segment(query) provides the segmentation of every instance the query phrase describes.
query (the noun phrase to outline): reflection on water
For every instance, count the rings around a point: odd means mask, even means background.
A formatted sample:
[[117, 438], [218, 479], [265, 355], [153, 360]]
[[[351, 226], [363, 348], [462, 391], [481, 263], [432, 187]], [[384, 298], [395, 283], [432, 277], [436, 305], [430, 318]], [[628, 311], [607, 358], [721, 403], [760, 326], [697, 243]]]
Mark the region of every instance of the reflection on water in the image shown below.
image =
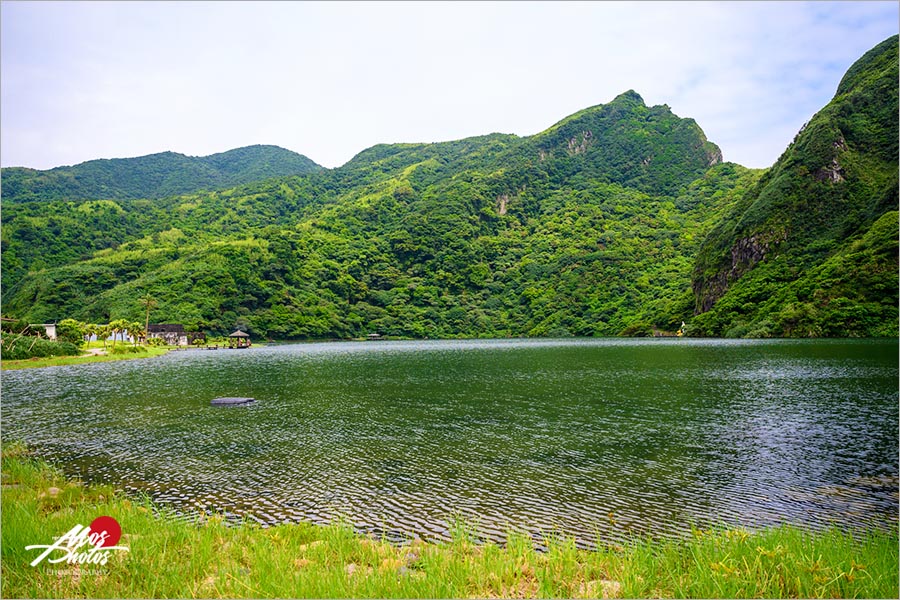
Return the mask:
[[[788, 522], [815, 528], [834, 523], [846, 526], [880, 526], [897, 519], [898, 489], [897, 341], [516, 340], [508, 341], [321, 343], [211, 352], [187, 351], [153, 359], [3, 373], [3, 439], [22, 439], [73, 475], [144, 493], [188, 517], [207, 511], [269, 523], [302, 520], [326, 522], [343, 516], [359, 528], [389, 535], [445, 539], [456, 517], [476, 522], [484, 536], [499, 540], [510, 528], [538, 535], [561, 532], [587, 543], [639, 533], [670, 535], [716, 523], [756, 527]], [[215, 408], [208, 403], [217, 396], [252, 396], [257, 404]]]

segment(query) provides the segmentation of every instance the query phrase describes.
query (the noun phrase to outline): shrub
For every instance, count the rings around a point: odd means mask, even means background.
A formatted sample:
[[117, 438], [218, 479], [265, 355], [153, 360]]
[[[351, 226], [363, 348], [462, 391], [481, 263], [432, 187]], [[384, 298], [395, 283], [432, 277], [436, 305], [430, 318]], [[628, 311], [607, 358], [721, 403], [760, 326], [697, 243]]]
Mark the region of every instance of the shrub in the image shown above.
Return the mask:
[[640, 322], [632, 323], [622, 330], [619, 334], [622, 337], [653, 337], [654, 333], [652, 324], [642, 321]]
[[83, 346], [85, 342], [84, 338], [86, 327], [84, 323], [71, 319], [64, 319], [57, 324], [57, 341], [71, 343], [79, 347]]
[[122, 345], [111, 349], [110, 353], [116, 355], [127, 354], [131, 354], [146, 353], [147, 349], [143, 347], [139, 346], [134, 346]]
[[5, 334], [0, 341], [0, 357], [5, 360], [20, 360], [38, 357], [63, 356], [77, 356], [81, 353], [75, 345], [67, 342], [54, 342], [34, 336], [13, 335]]

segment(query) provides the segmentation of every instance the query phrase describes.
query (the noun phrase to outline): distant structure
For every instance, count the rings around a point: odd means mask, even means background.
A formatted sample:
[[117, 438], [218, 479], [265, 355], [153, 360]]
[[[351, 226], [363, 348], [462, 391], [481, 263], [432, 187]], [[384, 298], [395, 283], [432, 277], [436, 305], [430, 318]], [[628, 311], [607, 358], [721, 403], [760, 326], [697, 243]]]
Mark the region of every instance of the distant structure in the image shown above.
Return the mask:
[[188, 335], [184, 330], [183, 324], [149, 324], [147, 334], [148, 339], [162, 339], [166, 345], [187, 346], [189, 342]]
[[229, 335], [229, 347], [234, 348], [248, 348], [251, 346], [250, 335], [240, 330], [238, 330]]
[[46, 334], [48, 339], [52, 341], [57, 341], [56, 324], [32, 324], [31, 327], [34, 328], [44, 328]]

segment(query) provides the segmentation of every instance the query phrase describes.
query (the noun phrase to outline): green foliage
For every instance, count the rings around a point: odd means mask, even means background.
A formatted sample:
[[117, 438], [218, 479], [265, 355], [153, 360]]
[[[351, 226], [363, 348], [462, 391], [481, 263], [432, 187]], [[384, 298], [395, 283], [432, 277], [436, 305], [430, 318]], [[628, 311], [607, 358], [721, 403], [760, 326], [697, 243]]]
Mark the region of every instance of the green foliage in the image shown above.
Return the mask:
[[166, 152], [135, 158], [94, 160], [69, 167], [59, 167], [45, 171], [16, 167], [2, 169], [4, 201], [15, 202], [62, 200], [156, 198], [205, 190], [222, 189], [270, 178], [307, 173], [323, 168], [306, 157], [275, 146], [255, 145], [204, 157], [191, 157], [172, 152]]
[[[118, 318], [144, 322], [146, 310], [137, 299], [150, 292], [157, 301], [149, 317], [215, 333], [228, 333], [241, 322], [254, 337], [288, 339], [361, 337], [373, 332], [398, 337], [615, 335], [636, 319], [669, 330], [690, 314], [688, 289], [691, 258], [709, 223], [709, 213], [731, 202], [731, 193], [757, 176], [733, 164], [708, 169], [710, 147], [695, 123], [677, 118], [665, 107], [647, 108], [636, 94], [625, 94], [605, 107], [594, 107], [531, 139], [498, 134], [439, 144], [377, 146], [362, 153], [340, 169], [220, 191], [164, 199], [10, 204], [4, 222], [5, 255], [4, 276], [10, 310], [36, 319], [75, 318], [100, 322]], [[580, 131], [579, 146], [570, 148], [570, 129]], [[693, 166], [674, 169], [679, 160]], [[52, 218], [56, 230], [45, 231]]]
[[[695, 311], [702, 313], [693, 322], [695, 334], [745, 337], [897, 335], [897, 256], [896, 245], [898, 194], [898, 39], [896, 35], [876, 47], [853, 65], [842, 81], [833, 100], [806, 125], [776, 163], [747, 194], [724, 213], [700, 249], [694, 271]], [[863, 251], [862, 247], [879, 247], [879, 251]]]
[[[182, 323], [187, 329], [227, 335], [238, 326], [259, 339], [361, 338], [373, 332], [392, 337], [644, 335], [660, 331], [673, 333], [697, 311], [690, 334], [764, 337], [782, 335], [870, 335], [896, 329], [896, 267], [883, 243], [891, 235], [879, 218], [897, 208], [896, 64], [868, 55], [863, 68], [852, 70], [835, 100], [812, 120], [773, 168], [763, 173], [720, 161], [720, 153], [692, 120], [678, 118], [665, 106], [649, 107], [632, 91], [605, 105], [586, 109], [531, 137], [496, 134], [443, 143], [378, 145], [360, 153], [341, 168], [251, 183], [230, 189], [154, 199], [4, 201], [2, 271], [5, 311], [38, 323], [69, 317], [86, 321], [144, 323], [149, 312], [139, 299], [151, 294], [150, 321]], [[868, 235], [879, 252], [853, 246]], [[841, 268], [855, 269], [849, 278], [834, 275]]]
[[897, 284], [898, 242], [900, 213], [892, 211], [883, 215], [866, 233], [817, 266], [799, 273], [782, 257], [762, 263], [735, 283], [726, 295], [708, 312], [697, 316], [692, 323], [694, 333], [702, 335], [722, 335], [728, 337], [895, 337], [898, 333], [898, 288]]
[[42, 327], [32, 328], [28, 321], [21, 319], [17, 319], [9, 317], [4, 317], [4, 320], [0, 324], [0, 330], [5, 333], [10, 333], [20, 335], [32, 335], [40, 337], [44, 337], [44, 330]]
[[120, 345], [111, 349], [110, 353], [114, 355], [127, 354], [145, 354], [148, 352], [146, 348], [142, 346], [124, 345]]
[[79, 347], [83, 346], [85, 342], [83, 337], [87, 334], [86, 324], [70, 318], [61, 321], [57, 324], [56, 329], [57, 341], [67, 342]]
[[0, 340], [0, 356], [4, 360], [21, 360], [39, 357], [62, 356], [76, 356], [80, 354], [79, 349], [73, 344], [66, 342], [55, 342], [35, 336], [27, 335], [4, 334]]

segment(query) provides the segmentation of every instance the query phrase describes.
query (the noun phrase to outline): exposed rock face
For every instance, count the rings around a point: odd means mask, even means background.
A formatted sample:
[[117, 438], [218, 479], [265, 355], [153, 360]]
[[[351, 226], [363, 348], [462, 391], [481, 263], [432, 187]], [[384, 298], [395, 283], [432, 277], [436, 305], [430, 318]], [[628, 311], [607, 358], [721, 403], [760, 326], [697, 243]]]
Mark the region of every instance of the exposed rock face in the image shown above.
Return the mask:
[[842, 152], [847, 150], [846, 142], [842, 134], [832, 144], [834, 155], [832, 158], [831, 163], [820, 168], [813, 174], [814, 178], [818, 181], [828, 181], [833, 184], [840, 183], [845, 181], [845, 172], [837, 159]]
[[567, 146], [567, 151], [570, 156], [585, 153], [593, 134], [591, 130], [587, 130], [582, 132], [580, 136], [575, 136], [569, 139]]
[[707, 162], [708, 166], [713, 166], [719, 164], [723, 162], [723, 156], [720, 148], [714, 144], [710, 144], [707, 149]]
[[693, 289], [697, 304], [695, 308], [695, 314], [699, 314], [710, 310], [717, 300], [723, 296], [728, 289], [730, 283], [738, 279], [755, 265], [764, 260], [773, 247], [787, 238], [787, 234], [772, 232], [767, 234], [756, 234], [738, 240], [731, 248], [731, 260], [730, 269], [718, 271], [713, 277], [706, 280], [700, 279], [694, 281]]
[[503, 215], [507, 214], [507, 205], [509, 201], [509, 194], [502, 194], [497, 197], [497, 210], [499, 215]]
[[817, 181], [829, 181], [834, 184], [845, 181], [845, 172], [835, 156], [832, 160], [830, 165], [824, 166], [817, 170], [814, 176]]

